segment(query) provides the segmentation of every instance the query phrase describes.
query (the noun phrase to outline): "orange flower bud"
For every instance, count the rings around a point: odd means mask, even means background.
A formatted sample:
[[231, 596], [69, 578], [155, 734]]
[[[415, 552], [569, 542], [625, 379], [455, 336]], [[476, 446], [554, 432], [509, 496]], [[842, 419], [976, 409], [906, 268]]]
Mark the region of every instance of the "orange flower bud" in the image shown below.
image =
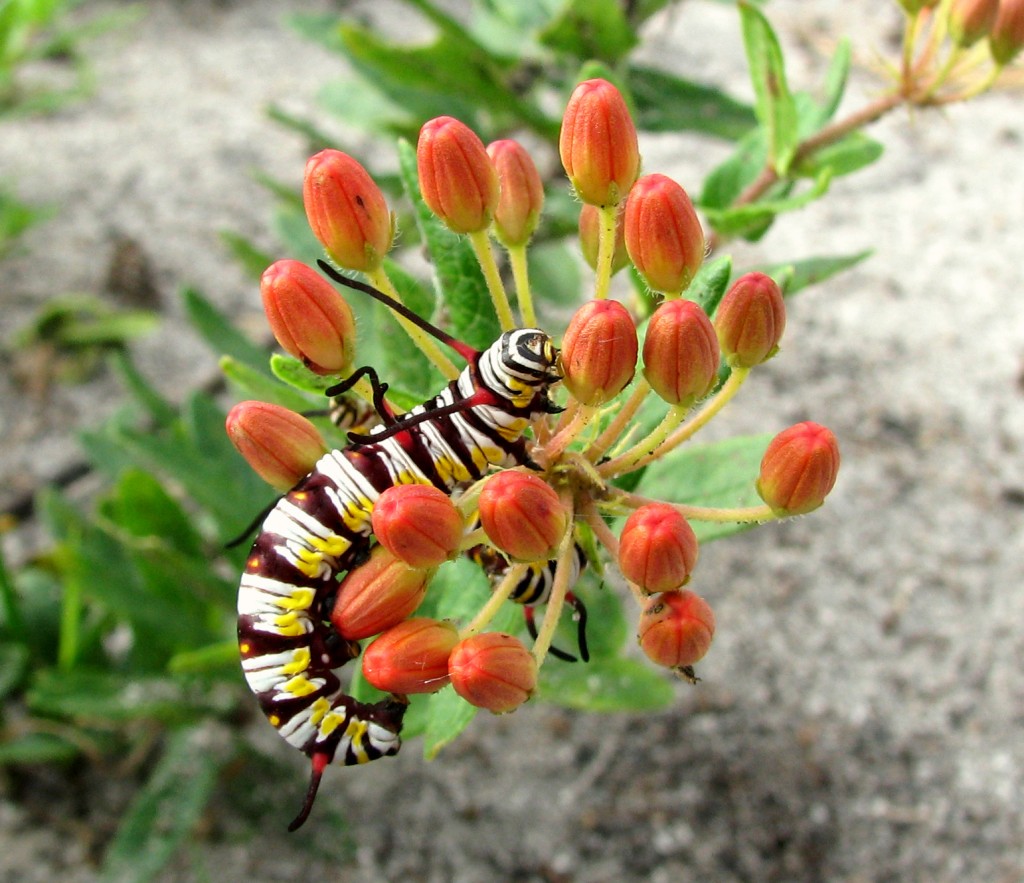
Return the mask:
[[584, 304], [573, 316], [563, 338], [561, 356], [565, 383], [571, 394], [584, 405], [599, 405], [610, 400], [628, 385], [634, 374], [638, 355], [638, 342], [636, 328], [632, 318], [622, 304], [614, 300], [602, 299]]
[[362, 660], [363, 673], [369, 683], [378, 689], [398, 694], [431, 693], [438, 691], [449, 682], [448, 663], [452, 651], [458, 642], [458, 631], [452, 623], [426, 618], [412, 618], [387, 629], [367, 647]]
[[714, 387], [717, 380], [720, 358], [719, 344], [714, 327], [704, 311], [693, 301], [677, 299], [662, 303], [650, 319], [643, 347], [644, 376], [658, 395], [672, 405], [688, 407], [708, 394]]
[[639, 174], [640, 160], [636, 130], [624, 98], [615, 86], [602, 78], [581, 82], [572, 93], [565, 110], [559, 140], [559, 151], [563, 166], [578, 196], [583, 202], [598, 206], [617, 205], [626, 195]]
[[394, 235], [394, 222], [382, 192], [364, 168], [353, 158], [338, 150], [325, 149], [310, 158], [306, 164], [303, 191], [303, 202], [310, 227], [331, 258], [340, 266], [357, 271], [370, 272], [378, 268], [391, 247]]
[[456, 646], [449, 659], [448, 672], [455, 692], [473, 705], [497, 713], [511, 712], [529, 699], [537, 685], [537, 667], [533, 656], [519, 640], [507, 634], [488, 632], [469, 637]]
[[482, 142], [476, 134], [461, 122], [451, 117], [444, 116], [430, 120], [421, 127], [417, 147], [417, 163], [421, 194], [428, 207], [455, 233], [471, 233], [486, 229], [490, 224], [499, 202], [500, 188], [497, 172]]
[[[579, 233], [582, 253], [585, 260], [592, 269], [596, 270], [599, 256], [600, 216], [599, 210], [595, 205], [584, 204], [581, 209], [579, 220]], [[614, 250], [612, 261], [612, 274], [616, 273], [628, 264], [629, 258], [625, 247], [622, 214], [617, 215]]]
[[231, 441], [258, 475], [278, 490], [290, 489], [312, 470], [318, 460], [328, 451], [318, 430], [309, 420], [299, 414], [277, 405], [256, 401], [246, 401], [235, 405], [227, 415], [226, 430]]
[[990, 32], [995, 22], [1000, 6], [1000, 0], [953, 0], [948, 12], [948, 25], [950, 37], [954, 43], [962, 47], [969, 47]]
[[678, 588], [687, 582], [698, 558], [699, 548], [696, 536], [686, 519], [672, 506], [666, 503], [654, 503], [639, 507], [627, 519], [620, 537], [619, 565], [624, 577], [649, 593], [662, 592]]
[[650, 597], [641, 616], [638, 631], [638, 640], [643, 651], [653, 662], [671, 669], [693, 665], [705, 656], [710, 646], [715, 628], [715, 618], [710, 606], [699, 596], [688, 590], [667, 592]]
[[1024, 0], [1001, 0], [997, 16], [989, 37], [990, 51], [995, 61], [1001, 65], [1008, 64], [1024, 47]]
[[312, 268], [297, 260], [280, 260], [271, 265], [263, 273], [260, 284], [263, 306], [273, 334], [283, 348], [317, 374], [332, 374], [347, 373], [351, 367], [354, 354], [356, 333], [354, 316], [349, 306], [337, 291]]
[[769, 444], [762, 461], [756, 486], [760, 497], [779, 515], [798, 515], [807, 513], [819, 507], [835, 484], [840, 463], [838, 443], [833, 433], [825, 427], [812, 422], [801, 422], [779, 433]]
[[772, 278], [764, 274], [753, 272], [740, 276], [723, 298], [716, 313], [714, 323], [722, 351], [731, 367], [749, 368], [758, 365], [775, 355], [785, 327], [785, 307], [781, 291]]
[[493, 544], [513, 559], [526, 562], [546, 560], [555, 557], [557, 548], [567, 528], [567, 514], [556, 492], [541, 479], [533, 475], [516, 471], [504, 471], [491, 476], [483, 486], [478, 503], [478, 512], [483, 529]]
[[395, 486], [384, 491], [375, 504], [372, 514], [372, 527], [377, 540], [395, 556], [411, 567], [421, 568], [436, 567], [456, 554], [464, 533], [463, 518], [449, 496], [433, 486], [416, 484]]
[[499, 241], [507, 247], [521, 246], [527, 243], [538, 226], [544, 201], [543, 183], [535, 164], [527, 151], [517, 141], [506, 139], [493, 142], [487, 148], [487, 153], [495, 167], [500, 185], [500, 196], [493, 220], [493, 230]]
[[330, 619], [338, 634], [347, 639], [356, 640], [377, 634], [403, 620], [415, 611], [424, 598], [428, 583], [434, 573], [434, 569], [414, 569], [395, 557], [382, 546], [375, 546], [367, 560], [348, 573], [339, 585]]
[[648, 285], [655, 291], [677, 293], [687, 288], [704, 259], [705, 245], [703, 230], [689, 197], [680, 185], [665, 175], [654, 174], [641, 177], [631, 188], [626, 204], [624, 222], [625, 244], [630, 258]]

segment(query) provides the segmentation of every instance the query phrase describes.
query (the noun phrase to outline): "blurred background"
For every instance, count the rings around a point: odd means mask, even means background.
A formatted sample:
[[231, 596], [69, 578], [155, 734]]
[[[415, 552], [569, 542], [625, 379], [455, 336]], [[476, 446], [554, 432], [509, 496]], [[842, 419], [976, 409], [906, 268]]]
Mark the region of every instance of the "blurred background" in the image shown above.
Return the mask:
[[[327, 774], [314, 818], [295, 836], [284, 830], [305, 789], [306, 762], [254, 715], [217, 639], [234, 576], [224, 559], [205, 571], [196, 563], [234, 513], [239, 530], [270, 496], [263, 488], [204, 508], [159, 506], [192, 493], [186, 460], [162, 485], [142, 476], [127, 451], [159, 461], [170, 449], [224, 452], [213, 409], [231, 405], [211, 342], [224, 316], [251, 341], [269, 345], [253, 272], [263, 259], [297, 255], [295, 191], [308, 153], [327, 142], [358, 156], [384, 180], [397, 169], [391, 137], [420, 125], [375, 103], [336, 34], [341, 20], [400, 43], [428, 40], [439, 31], [420, 3], [143, 1], [32, 4], [40, 57], [8, 55], [0, 130], [0, 192], [5, 196], [0, 265], [0, 502], [6, 570], [0, 654], [0, 880], [283, 880], [316, 875], [335, 880], [1024, 880], [1024, 631], [1024, 372], [1022, 106], [1020, 70], [1007, 72], [998, 88], [960, 106], [894, 112], [866, 131], [886, 148], [874, 165], [831, 181], [825, 197], [780, 217], [760, 236], [724, 244], [738, 268], [873, 251], [791, 301], [784, 347], [709, 431], [712, 438], [769, 431], [809, 418], [833, 428], [844, 452], [838, 487], [820, 512], [705, 546], [694, 587], [714, 603], [719, 630], [696, 687], [678, 684], [673, 705], [658, 712], [595, 715], [535, 703], [511, 717], [482, 717], [432, 763], [413, 742], [389, 762]], [[673, 175], [691, 194], [735, 150], [754, 99], [734, 3], [688, 0], [644, 7], [636, 46], [561, 46], [554, 69], [570, 84], [586, 48], [704, 84], [736, 100], [734, 112], [705, 125], [640, 127], [644, 169]], [[849, 38], [853, 63], [839, 118], [883, 92], [878, 59], [898, 57], [905, 19], [899, 5], [775, 0], [761, 6], [782, 43], [790, 89], [818, 91], [842, 38]], [[157, 563], [182, 579], [139, 608], [158, 642], [176, 629], [174, 652], [91, 675], [73, 664], [95, 649], [116, 657], [126, 629], [89, 605], [92, 579], [111, 587], [107, 605], [133, 614], [133, 587], [158, 564], [122, 537], [143, 535], [138, 501], [148, 501], [146, 529], [181, 541]], [[479, 128], [510, 126], [506, 107], [484, 112], [468, 98], [450, 112]], [[451, 3], [451, 20], [467, 24], [509, 4]], [[72, 647], [60, 619], [85, 610], [84, 626]], [[545, 156], [541, 125], [525, 136]], [[557, 185], [557, 156], [545, 159]]]

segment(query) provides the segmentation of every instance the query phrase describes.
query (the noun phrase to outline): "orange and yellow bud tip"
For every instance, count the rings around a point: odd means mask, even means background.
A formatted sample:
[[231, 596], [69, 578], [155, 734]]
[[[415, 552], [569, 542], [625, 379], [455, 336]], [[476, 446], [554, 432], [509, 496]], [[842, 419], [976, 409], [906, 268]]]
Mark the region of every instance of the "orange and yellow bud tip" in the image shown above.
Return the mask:
[[649, 321], [643, 348], [644, 376], [657, 395], [673, 406], [688, 407], [708, 394], [714, 387], [717, 381], [720, 360], [720, 350], [717, 336], [711, 321], [698, 304], [687, 300], [677, 299], [661, 303]]
[[838, 474], [840, 459], [838, 443], [833, 433], [819, 424], [808, 421], [792, 426], [778, 434], [769, 444], [763, 457], [756, 485], [758, 493], [774, 512], [780, 515], [796, 515], [805, 514], [818, 508], [833, 488]]
[[367, 681], [377, 689], [400, 694], [434, 693], [449, 683], [448, 667], [450, 654], [458, 642], [458, 631], [451, 623], [423, 617], [406, 620], [386, 630], [368, 646], [363, 656], [362, 667]]
[[628, 518], [621, 533], [619, 551], [619, 565], [624, 576], [647, 593], [662, 592], [678, 588], [687, 582], [696, 564], [699, 552], [697, 537], [687, 521], [676, 508], [666, 503], [652, 503], [637, 508]]
[[537, 667], [533, 656], [517, 638], [503, 633], [489, 632], [468, 637], [457, 645], [450, 656], [448, 670], [452, 685], [456, 693], [473, 705], [497, 713], [506, 713], [514, 710], [527, 701], [536, 689], [537, 679]]
[[315, 464], [328, 450], [318, 430], [308, 419], [295, 412], [277, 405], [256, 401], [245, 401], [235, 405], [227, 415], [226, 430], [230, 440], [260, 477], [279, 490], [286, 490], [292, 487], [314, 468]]
[[623, 305], [615, 300], [601, 299], [585, 303], [573, 316], [563, 338], [561, 356], [565, 384], [573, 396], [582, 404], [596, 406], [612, 399], [629, 384], [635, 372], [638, 353], [638, 339], [634, 321]]
[[776, 354], [785, 328], [786, 320], [785, 306], [780, 288], [771, 277], [763, 273], [751, 272], [740, 277], [724, 296], [716, 312], [714, 322], [722, 353], [731, 367], [750, 368], [762, 363]]
[[494, 474], [484, 485], [478, 503], [478, 511], [482, 527], [494, 546], [515, 560], [527, 562], [548, 560], [554, 557], [559, 544], [568, 526], [567, 514], [556, 492], [540, 478], [523, 472], [507, 471]]

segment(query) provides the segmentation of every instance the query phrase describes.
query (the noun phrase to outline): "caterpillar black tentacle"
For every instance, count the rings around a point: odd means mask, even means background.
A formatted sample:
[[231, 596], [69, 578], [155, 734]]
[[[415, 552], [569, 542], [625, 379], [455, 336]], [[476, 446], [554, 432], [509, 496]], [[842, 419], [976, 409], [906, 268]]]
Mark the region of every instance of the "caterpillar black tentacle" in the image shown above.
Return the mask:
[[[238, 599], [238, 633], [243, 672], [266, 717], [285, 739], [311, 759], [310, 785], [302, 809], [288, 830], [298, 829], [309, 815], [324, 768], [334, 762], [344, 765], [363, 763], [398, 752], [405, 705], [400, 696], [369, 704], [356, 701], [342, 686], [338, 671], [360, 651], [357, 643], [337, 640], [326, 610], [340, 575], [356, 566], [371, 547], [371, 512], [381, 492], [397, 484], [431, 484], [450, 494], [480, 478], [489, 471], [527, 462], [525, 431], [531, 421], [550, 410], [549, 388], [561, 379], [556, 350], [549, 335], [536, 328], [509, 330], [482, 353], [456, 341], [453, 345], [470, 363], [440, 394], [396, 419], [375, 388], [375, 405], [385, 423], [321, 458], [311, 472], [273, 506], [263, 522], [241, 578]], [[325, 268], [331, 277], [364, 291], [365, 287]], [[449, 343], [449, 337], [416, 316], [419, 324]], [[369, 293], [396, 308], [386, 296], [372, 288]], [[382, 388], [373, 370], [361, 372]]]

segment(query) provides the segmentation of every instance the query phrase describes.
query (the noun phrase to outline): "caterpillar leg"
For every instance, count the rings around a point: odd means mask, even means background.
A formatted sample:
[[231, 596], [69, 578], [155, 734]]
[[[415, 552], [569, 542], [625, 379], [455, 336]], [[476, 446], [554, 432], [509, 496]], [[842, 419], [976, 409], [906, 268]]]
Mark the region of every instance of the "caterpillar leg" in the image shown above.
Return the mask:
[[[577, 624], [577, 639], [580, 658], [583, 662], [588, 662], [590, 657], [586, 637], [587, 611], [582, 601], [571, 592], [566, 595], [566, 601], [574, 610], [573, 617]], [[535, 641], [538, 635], [534, 614], [534, 607], [528, 605], [523, 607], [527, 630]], [[566, 662], [576, 662], [578, 657], [552, 646], [548, 652], [553, 656]]]

